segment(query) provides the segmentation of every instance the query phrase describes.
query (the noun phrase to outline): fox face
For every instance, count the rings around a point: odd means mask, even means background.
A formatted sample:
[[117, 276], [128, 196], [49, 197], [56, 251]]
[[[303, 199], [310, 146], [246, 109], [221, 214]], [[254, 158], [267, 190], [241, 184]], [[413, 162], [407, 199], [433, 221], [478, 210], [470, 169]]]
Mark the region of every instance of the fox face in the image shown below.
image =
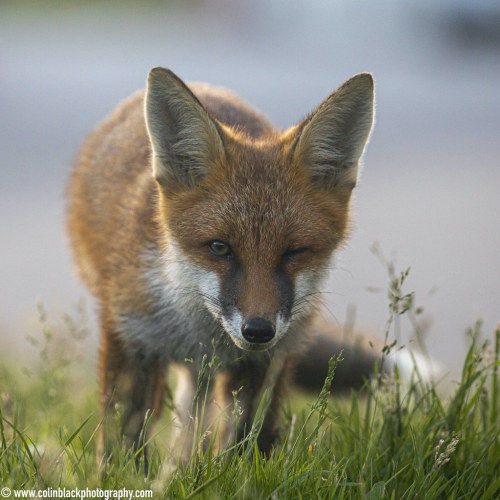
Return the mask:
[[161, 67], [150, 71], [145, 103], [147, 129], [152, 146], [154, 176], [159, 186], [159, 203], [158, 224], [164, 237], [164, 251], [180, 269], [190, 293], [198, 296], [206, 308], [239, 348], [256, 352], [272, 348], [286, 335], [292, 325], [308, 317], [318, 302], [320, 286], [334, 252], [348, 236], [350, 196], [358, 176], [358, 164], [371, 130], [373, 121], [373, 79], [368, 73], [355, 76], [327, 98], [316, 110], [298, 125], [280, 133], [275, 131], [256, 136], [226, 125], [212, 117], [185, 84], [171, 72]]

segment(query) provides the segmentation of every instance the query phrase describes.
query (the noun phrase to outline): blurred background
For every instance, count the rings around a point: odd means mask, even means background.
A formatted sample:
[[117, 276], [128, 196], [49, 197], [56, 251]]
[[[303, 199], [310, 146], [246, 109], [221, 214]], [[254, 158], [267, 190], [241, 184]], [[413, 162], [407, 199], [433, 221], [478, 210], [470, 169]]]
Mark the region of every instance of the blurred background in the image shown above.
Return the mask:
[[[72, 312], [86, 292], [76, 279], [64, 230], [65, 184], [83, 137], [121, 100], [144, 84], [148, 70], [155, 65], [167, 66], [187, 81], [204, 81], [230, 88], [266, 114], [279, 129], [296, 123], [318, 105], [331, 91], [356, 72], [371, 71], [376, 78], [377, 120], [354, 203], [355, 229], [352, 240], [337, 258], [337, 267], [328, 284], [327, 307], [340, 324], [355, 317], [356, 328], [381, 336], [388, 314], [387, 271], [370, 249], [376, 240], [383, 254], [399, 269], [412, 268], [405, 287], [422, 307], [428, 349], [455, 376], [466, 351], [465, 329], [482, 317], [485, 334], [490, 338], [500, 316], [500, 2], [488, 0], [398, 1], [269, 0], [87, 1], [0, 1], [0, 351], [24, 351], [23, 338], [38, 327], [37, 304], [41, 303], [52, 317]], [[98, 340], [93, 301], [86, 300], [93, 344]], [[412, 327], [405, 319], [400, 323], [404, 344], [411, 337]]]

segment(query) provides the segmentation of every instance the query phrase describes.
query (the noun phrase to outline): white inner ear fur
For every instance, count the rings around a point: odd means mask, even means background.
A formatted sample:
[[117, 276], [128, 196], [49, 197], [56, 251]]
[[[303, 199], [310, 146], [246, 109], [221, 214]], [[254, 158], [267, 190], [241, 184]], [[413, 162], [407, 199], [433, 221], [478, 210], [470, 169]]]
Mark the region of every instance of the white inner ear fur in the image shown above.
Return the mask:
[[295, 154], [303, 162], [311, 168], [311, 177], [322, 182], [326, 181], [330, 185], [348, 188], [352, 189], [357, 182], [358, 174], [358, 163], [368, 141], [374, 119], [374, 105], [373, 82], [371, 75], [367, 74], [362, 74], [354, 77], [345, 83], [322, 103], [312, 115], [304, 126], [300, 135]]
[[214, 162], [223, 155], [223, 145], [215, 124], [202, 106], [183, 83], [171, 72], [163, 68], [155, 68], [150, 71], [145, 98], [145, 120], [153, 151], [153, 176], [164, 186], [174, 181], [193, 186], [199, 178], [204, 176], [209, 165]]

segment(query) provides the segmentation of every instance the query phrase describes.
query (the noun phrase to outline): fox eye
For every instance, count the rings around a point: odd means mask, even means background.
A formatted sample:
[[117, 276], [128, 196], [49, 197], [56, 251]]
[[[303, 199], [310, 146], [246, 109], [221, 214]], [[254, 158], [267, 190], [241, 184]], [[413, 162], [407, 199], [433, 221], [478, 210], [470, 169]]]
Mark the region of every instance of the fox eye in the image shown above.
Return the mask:
[[208, 243], [208, 247], [210, 252], [214, 255], [218, 257], [227, 257], [233, 254], [230, 246], [222, 241], [215, 240]]
[[299, 255], [307, 251], [309, 249], [306, 247], [301, 247], [297, 248], [290, 248], [286, 250], [282, 257], [283, 260], [286, 261], [292, 260], [295, 256]]

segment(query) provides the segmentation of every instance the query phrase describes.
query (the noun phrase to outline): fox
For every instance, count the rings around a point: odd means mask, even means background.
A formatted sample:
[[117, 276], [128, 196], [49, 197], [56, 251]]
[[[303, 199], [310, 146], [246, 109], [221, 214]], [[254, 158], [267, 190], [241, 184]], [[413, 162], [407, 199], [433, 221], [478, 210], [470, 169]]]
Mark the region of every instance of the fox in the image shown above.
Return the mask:
[[279, 413], [297, 361], [307, 359], [321, 307], [321, 291], [337, 251], [345, 244], [351, 231], [350, 203], [374, 120], [374, 81], [371, 73], [359, 73], [341, 85], [304, 119], [282, 132], [273, 127], [266, 117], [229, 90], [203, 83], [186, 83], [168, 69], [156, 66], [148, 74], [146, 89], [138, 91], [123, 102], [85, 139], [68, 183], [67, 227], [78, 273], [97, 300], [101, 332], [99, 356], [99, 400], [103, 419], [98, 438], [98, 460], [104, 461], [120, 435], [130, 449], [139, 450], [146, 444], [145, 421], [149, 422], [148, 433], [161, 411], [166, 388], [166, 373], [175, 366], [179, 377], [173, 401], [181, 428], [187, 429], [193, 416], [194, 393], [203, 361], [213, 354], [218, 362], [215, 375], [203, 378], [212, 415], [234, 412], [237, 394], [239, 420], [220, 419], [218, 431], [220, 448], [243, 439], [252, 425], [260, 395], [267, 387], [271, 394], [257, 439], [258, 450], [268, 455], [279, 434]]

